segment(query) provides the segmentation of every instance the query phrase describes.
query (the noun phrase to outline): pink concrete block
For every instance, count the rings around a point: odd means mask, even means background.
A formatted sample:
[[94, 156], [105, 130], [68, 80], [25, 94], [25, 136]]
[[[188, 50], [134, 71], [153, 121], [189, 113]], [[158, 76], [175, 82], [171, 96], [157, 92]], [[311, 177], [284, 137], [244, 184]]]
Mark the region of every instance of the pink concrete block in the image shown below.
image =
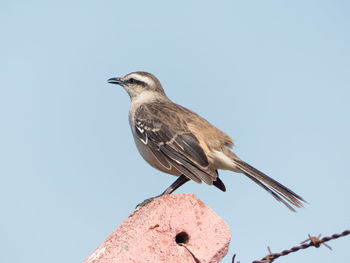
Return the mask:
[[107, 239], [89, 258], [84, 261], [84, 263], [105, 263], [150, 262], [155, 263], [159, 262], [180, 263], [194, 262], [209, 263], [219, 262], [227, 253], [230, 240], [230, 230], [228, 226], [212, 209], [207, 206], [193, 194], [173, 194], [161, 197], [154, 200], [134, 213], [119, 226]]

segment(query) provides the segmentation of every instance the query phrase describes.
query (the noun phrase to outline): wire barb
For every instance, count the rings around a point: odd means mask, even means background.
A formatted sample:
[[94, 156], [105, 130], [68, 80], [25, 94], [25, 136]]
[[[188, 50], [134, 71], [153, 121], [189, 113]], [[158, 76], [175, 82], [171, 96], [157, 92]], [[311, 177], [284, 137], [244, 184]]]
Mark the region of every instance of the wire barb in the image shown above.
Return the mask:
[[[321, 246], [322, 244], [331, 250], [333, 249], [327, 244], [325, 243], [327, 242], [334, 239], [345, 236], [350, 234], [350, 230], [346, 230], [339, 234], [334, 234], [331, 236], [323, 237], [321, 240], [321, 234], [316, 237], [309, 234], [307, 239], [301, 242], [301, 245], [290, 248], [292, 249], [285, 250], [279, 253], [272, 253], [269, 247], [268, 248], [269, 254], [260, 260], [256, 260], [251, 263], [270, 263], [274, 261], [276, 259], [282, 256], [288, 255], [288, 254], [296, 252], [302, 249], [305, 249], [309, 247], [313, 246], [317, 248]], [[235, 256], [235, 254], [233, 259], [234, 261]]]
[[[232, 263], [235, 263], [236, 254], [234, 254], [232, 259]], [[237, 261], [237, 263], [240, 263], [240, 261]]]

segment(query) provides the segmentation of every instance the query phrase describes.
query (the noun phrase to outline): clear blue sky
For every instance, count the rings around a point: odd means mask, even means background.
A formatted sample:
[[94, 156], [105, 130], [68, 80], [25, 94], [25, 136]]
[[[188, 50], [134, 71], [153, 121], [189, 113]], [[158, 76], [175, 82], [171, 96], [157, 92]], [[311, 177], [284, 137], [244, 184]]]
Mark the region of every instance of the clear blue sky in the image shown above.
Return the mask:
[[[266, 255], [268, 245], [276, 252], [290, 247], [305, 239], [308, 234], [332, 234], [350, 228], [350, 181], [349, 172], [350, 150], [350, 5], [347, 1], [101, 1], [2, 1], [0, 5], [0, 163], [0, 208], [0, 246], [2, 262], [82, 262], [132, 211], [136, 204], [161, 192], [174, 181], [173, 177], [154, 170], [138, 155], [128, 124], [129, 97], [122, 88], [107, 83], [107, 79], [139, 70], [148, 71], [159, 77], [171, 99], [197, 112], [234, 138], [236, 153], [248, 162], [297, 192], [309, 202], [305, 209], [292, 213], [244, 176], [225, 171], [220, 174], [228, 189], [225, 194], [213, 187], [190, 182], [176, 192], [193, 192], [219, 214], [230, 226], [232, 233], [230, 251], [223, 262], [230, 262], [234, 252], [241, 262], [250, 262]], [[349, 257], [350, 237], [330, 242], [334, 250], [313, 248], [281, 259], [277, 262], [345, 262]]]

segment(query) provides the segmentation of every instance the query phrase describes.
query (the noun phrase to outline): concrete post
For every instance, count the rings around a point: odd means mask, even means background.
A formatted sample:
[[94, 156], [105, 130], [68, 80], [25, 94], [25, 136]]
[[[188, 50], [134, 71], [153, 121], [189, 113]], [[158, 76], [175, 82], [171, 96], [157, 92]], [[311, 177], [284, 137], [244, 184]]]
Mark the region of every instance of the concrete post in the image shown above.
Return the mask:
[[160, 262], [175, 263], [194, 263], [192, 262], [210, 263], [219, 262], [227, 253], [230, 240], [230, 231], [228, 226], [212, 209], [207, 206], [193, 194], [173, 194], [158, 198], [136, 211], [115, 230], [100, 247], [96, 249], [84, 263], [110, 263], [147, 262], [156, 263]]

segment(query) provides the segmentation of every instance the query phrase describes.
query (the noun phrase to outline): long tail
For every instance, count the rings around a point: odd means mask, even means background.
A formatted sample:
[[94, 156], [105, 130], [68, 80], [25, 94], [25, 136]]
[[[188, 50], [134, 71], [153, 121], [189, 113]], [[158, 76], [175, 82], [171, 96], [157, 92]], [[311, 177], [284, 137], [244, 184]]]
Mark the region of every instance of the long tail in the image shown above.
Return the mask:
[[303, 202], [307, 203], [305, 200], [294, 192], [278, 182], [245, 162], [239, 159], [235, 159], [234, 162], [237, 168], [242, 171], [245, 175], [267, 191], [277, 200], [281, 202], [285, 205], [291, 210], [295, 212], [295, 209], [290, 205], [294, 205], [296, 207], [303, 207]]

